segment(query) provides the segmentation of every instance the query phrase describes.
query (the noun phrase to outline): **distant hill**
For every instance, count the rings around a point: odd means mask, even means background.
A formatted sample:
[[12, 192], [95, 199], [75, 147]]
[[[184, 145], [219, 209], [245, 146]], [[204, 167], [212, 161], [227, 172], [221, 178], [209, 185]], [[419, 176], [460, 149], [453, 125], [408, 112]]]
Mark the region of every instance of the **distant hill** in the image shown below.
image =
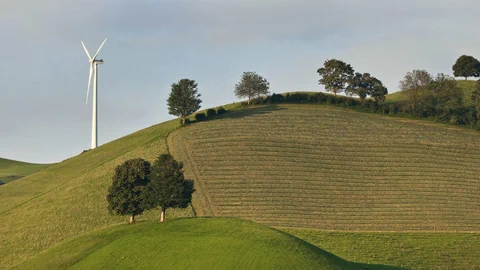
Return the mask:
[[347, 269], [367, 269], [366, 267], [348, 262], [296, 238], [292, 236], [264, 226], [250, 222], [234, 219], [204, 218], [180, 219], [161, 224], [157, 222], [149, 222], [133, 225], [122, 225], [80, 236], [63, 242], [16, 267], [13, 269], [100, 269], [108, 266], [109, 269]]
[[0, 158], [0, 182], [4, 183], [8, 183], [26, 176], [39, 171], [46, 168], [52, 164], [36, 164], [17, 161], [6, 159]]
[[[464, 93], [464, 102], [463, 100], [464, 105], [468, 106], [472, 106], [474, 105], [472, 100], [471, 97], [472, 92], [475, 91], [476, 87], [476, 81], [468, 80], [457, 80], [457, 83], [459, 87], [463, 89]], [[399, 91], [386, 95], [386, 102], [388, 103], [401, 101], [406, 100], [406, 98], [402, 91]]]

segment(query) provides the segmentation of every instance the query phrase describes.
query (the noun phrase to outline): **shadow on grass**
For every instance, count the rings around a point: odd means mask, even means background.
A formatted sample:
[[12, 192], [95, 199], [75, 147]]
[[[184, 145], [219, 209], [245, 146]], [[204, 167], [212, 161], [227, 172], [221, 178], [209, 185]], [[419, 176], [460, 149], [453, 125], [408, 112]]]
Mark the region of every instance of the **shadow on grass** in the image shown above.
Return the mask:
[[250, 106], [251, 107], [245, 106], [239, 107], [232, 110], [230, 110], [223, 114], [217, 116], [214, 118], [206, 120], [209, 121], [213, 121], [217, 119], [236, 119], [243, 118], [251, 116], [267, 114], [277, 111], [286, 110], [286, 108], [280, 107], [277, 105], [260, 105], [252, 106], [254, 105]]
[[355, 265], [367, 270], [407, 270], [410, 268], [405, 268], [393, 266], [384, 265], [376, 264], [369, 264], [359, 263], [355, 263]]

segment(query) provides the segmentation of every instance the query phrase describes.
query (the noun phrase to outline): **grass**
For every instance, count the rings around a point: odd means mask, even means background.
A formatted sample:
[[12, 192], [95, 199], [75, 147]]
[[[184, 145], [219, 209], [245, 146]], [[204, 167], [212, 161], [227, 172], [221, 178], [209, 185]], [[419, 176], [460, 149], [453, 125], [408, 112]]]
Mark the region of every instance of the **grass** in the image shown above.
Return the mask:
[[323, 105], [279, 105], [275, 106], [260, 106], [228, 113], [216, 120], [198, 123], [175, 131], [169, 137], [169, 148], [175, 157], [185, 162], [186, 175], [197, 182], [197, 193], [194, 198], [197, 214], [215, 216], [234, 216], [273, 226], [311, 228], [330, 230], [372, 231], [480, 231], [480, 213], [477, 200], [480, 196], [480, 168], [476, 165], [480, 155], [480, 133], [457, 127], [407, 119], [369, 114]]
[[[474, 104], [472, 99], [471, 98], [472, 92], [475, 91], [476, 87], [476, 81], [472, 80], [457, 80], [457, 85], [461, 88], [462, 88], [464, 95], [463, 104], [466, 106], [473, 106]], [[395, 102], [404, 101], [407, 99], [402, 91], [398, 91], [393, 93], [386, 95], [386, 103], [391, 103]]]
[[316, 245], [325, 250], [333, 253], [345, 259], [352, 261], [368, 262], [376, 264], [386, 264], [415, 269], [477, 269], [480, 265], [480, 234], [462, 233], [409, 233], [387, 232], [370, 233], [352, 232], [328, 232], [316, 230], [298, 229], [283, 229], [288, 233]]
[[[83, 233], [120, 223], [126, 222], [127, 218], [111, 216], [107, 210], [106, 195], [115, 167], [128, 159], [139, 157], [152, 161], [159, 155], [166, 151], [165, 139], [168, 133], [177, 128], [179, 124], [178, 120], [172, 120], [135, 133], [49, 167], [34, 174], [0, 187], [0, 218], [2, 222], [2, 232], [0, 236], [0, 243], [2, 255], [0, 259], [0, 269], [6, 269], [27, 259], [63, 240]], [[175, 217], [194, 216], [191, 207], [183, 210], [167, 210], [167, 217]], [[155, 219], [159, 218], [159, 211], [149, 211], [137, 220]]]
[[146, 222], [134, 225], [121, 225], [73, 238], [58, 245], [19, 265], [15, 269], [126, 269], [283, 269], [366, 269], [359, 265], [350, 263], [292, 236], [270, 228], [251, 222], [234, 219], [208, 218], [192, 218], [190, 219], [179, 219], [162, 224], [158, 222]]
[[5, 183], [5, 184], [21, 178], [39, 171], [52, 165], [50, 164], [36, 164], [28, 163], [0, 158], [0, 182]]

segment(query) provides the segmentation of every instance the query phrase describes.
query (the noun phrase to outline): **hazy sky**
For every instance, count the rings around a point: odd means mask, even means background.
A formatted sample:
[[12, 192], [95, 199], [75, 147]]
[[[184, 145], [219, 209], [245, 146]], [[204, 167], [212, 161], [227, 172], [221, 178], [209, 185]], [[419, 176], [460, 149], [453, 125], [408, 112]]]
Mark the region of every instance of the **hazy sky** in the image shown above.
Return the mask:
[[349, 0], [345, 1], [293, 0], [167, 0], [163, 1], [145, 0], [1, 0], [0, 5], [0, 35], [1, 39], [0, 60], [0, 157], [36, 162], [57, 162], [77, 154], [90, 146], [91, 122], [91, 100], [87, 106], [85, 100], [88, 77], [88, 60], [79, 41], [85, 42], [90, 51], [95, 51], [106, 36], [108, 40], [99, 56], [106, 62], [99, 69], [99, 144], [105, 143], [151, 125], [174, 118], [167, 113], [166, 102], [171, 84], [183, 78], [196, 79], [203, 98], [203, 108], [225, 104], [236, 100], [232, 89], [244, 71], [255, 71], [264, 76], [271, 82], [271, 92], [306, 90], [322, 91], [316, 71], [326, 59], [335, 58], [349, 62], [358, 72], [369, 72], [384, 82], [391, 93], [397, 90], [398, 82], [407, 71], [422, 68], [434, 73], [441, 72], [452, 74], [451, 67], [459, 55], [468, 54], [480, 58], [480, 35], [476, 32], [480, 21], [480, 1], [476, 0]]

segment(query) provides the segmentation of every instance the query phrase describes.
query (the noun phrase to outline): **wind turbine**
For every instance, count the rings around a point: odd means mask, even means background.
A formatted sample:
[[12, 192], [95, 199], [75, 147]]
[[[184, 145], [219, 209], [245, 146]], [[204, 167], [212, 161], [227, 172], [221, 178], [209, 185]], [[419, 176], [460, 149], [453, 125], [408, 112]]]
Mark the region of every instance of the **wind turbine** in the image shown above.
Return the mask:
[[93, 57], [92, 58], [82, 40], [81, 43], [89, 60], [90, 65], [89, 78], [87, 92], [86, 100], [86, 104], [88, 104], [89, 89], [91, 84], [92, 72], [94, 76], [93, 87], [93, 102], [92, 125], [92, 134], [91, 149], [95, 149], [98, 145], [98, 140], [97, 117], [97, 100], [98, 66], [99, 64], [103, 64], [105, 62], [101, 59], [96, 59], [101, 49], [105, 43], [107, 39], [105, 39]]

